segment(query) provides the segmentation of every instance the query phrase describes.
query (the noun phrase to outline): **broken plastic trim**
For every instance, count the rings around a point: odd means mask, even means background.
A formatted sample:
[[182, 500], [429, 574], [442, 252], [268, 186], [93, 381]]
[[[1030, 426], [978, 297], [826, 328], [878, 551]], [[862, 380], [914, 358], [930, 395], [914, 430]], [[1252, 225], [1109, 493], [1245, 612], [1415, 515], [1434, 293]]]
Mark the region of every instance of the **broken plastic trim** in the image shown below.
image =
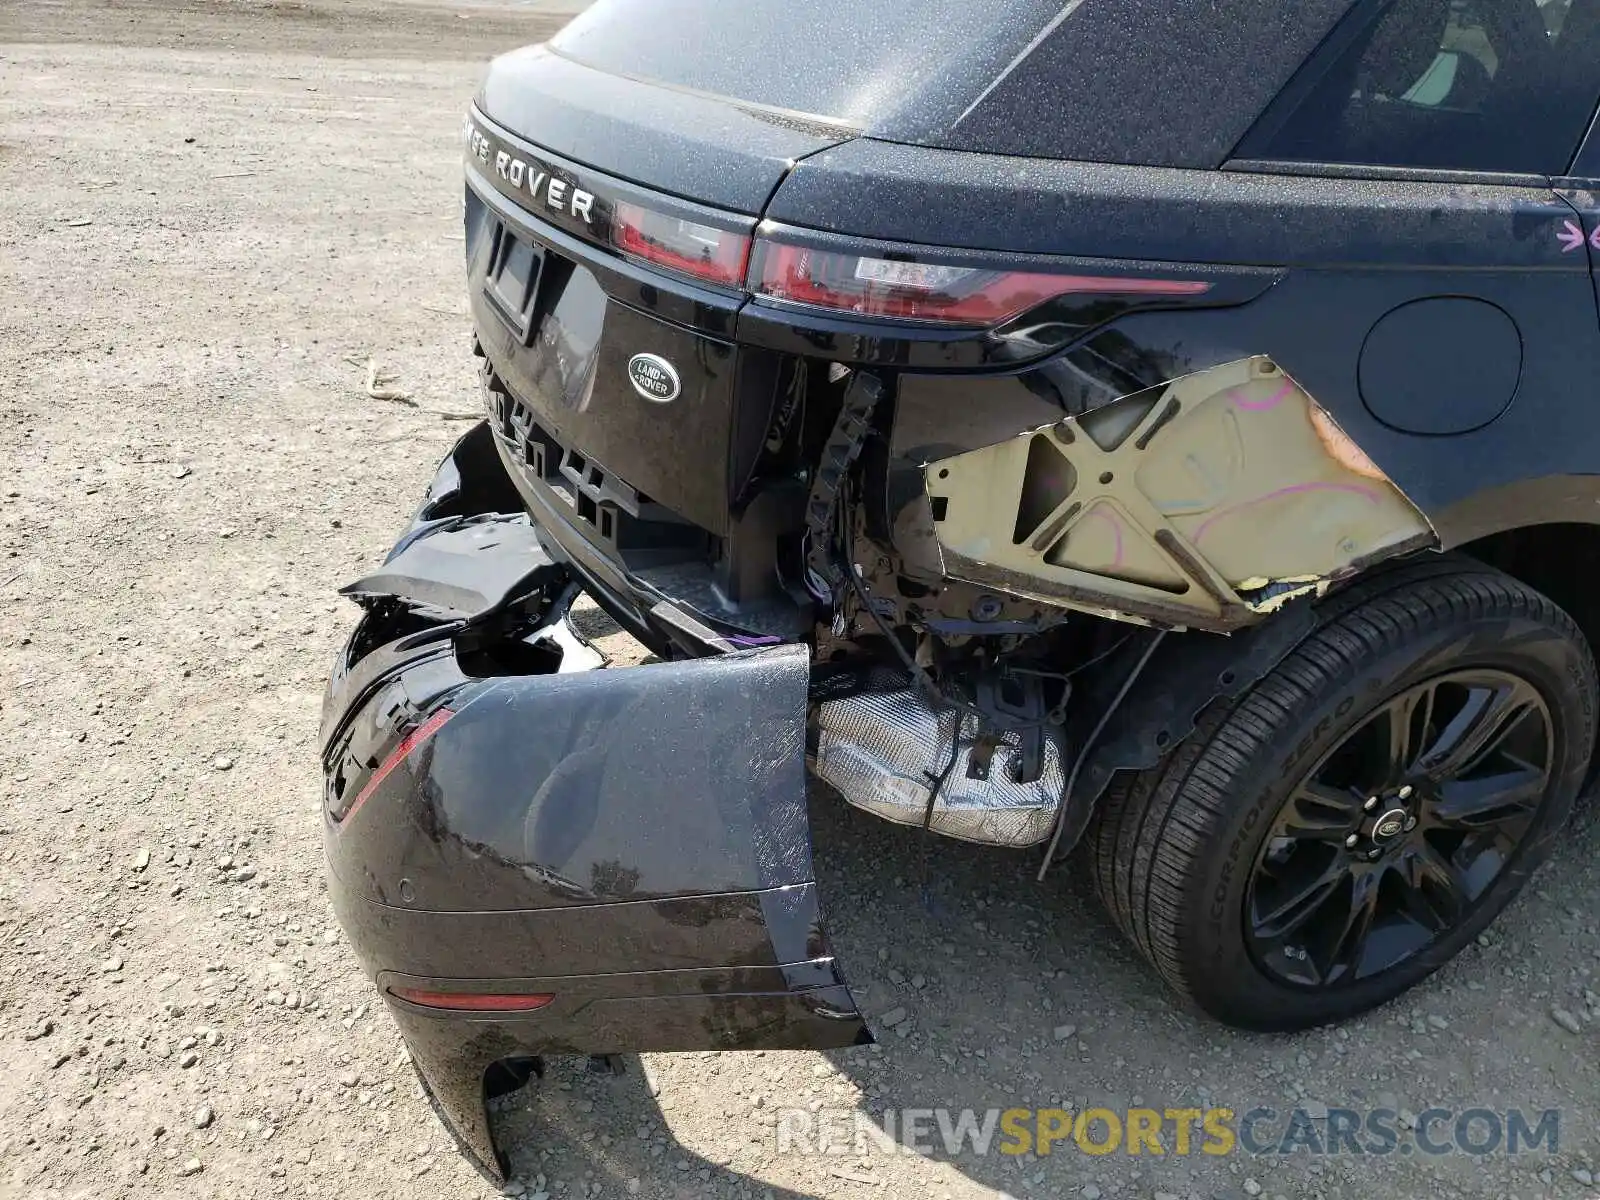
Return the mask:
[[341, 828], [347, 825], [393, 770], [406, 760], [413, 751], [441, 728], [455, 715], [452, 709], [440, 708], [423, 722], [404, 736], [391, 753], [375, 770], [361, 791], [345, 811], [335, 817], [336, 824]]
[[399, 600], [419, 616], [432, 621], [454, 621], [465, 627], [483, 622], [505, 610], [514, 600], [537, 593], [550, 582], [564, 577], [564, 570], [550, 558], [527, 514], [494, 514], [450, 519], [393, 552], [380, 569], [340, 589], [340, 594], [362, 602], [390, 598]]
[[1322, 594], [1333, 583], [1385, 558], [1438, 544], [1437, 535], [1421, 513], [1305, 391], [1269, 358], [1258, 356], [1199, 372], [997, 444], [926, 464], [924, 477], [945, 575], [1029, 598], [1127, 621], [1224, 632], [1255, 623], [1295, 597]]

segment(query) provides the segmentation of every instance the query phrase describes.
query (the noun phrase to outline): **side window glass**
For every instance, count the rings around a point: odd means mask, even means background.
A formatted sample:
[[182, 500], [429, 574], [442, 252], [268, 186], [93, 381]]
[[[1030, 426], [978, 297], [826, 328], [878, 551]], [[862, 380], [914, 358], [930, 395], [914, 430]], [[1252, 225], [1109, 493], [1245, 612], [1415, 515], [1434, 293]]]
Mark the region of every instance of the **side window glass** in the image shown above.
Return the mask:
[[[1428, 168], [1555, 174], [1564, 171], [1600, 99], [1600, 0], [1394, 0], [1317, 83], [1275, 133], [1240, 148], [1245, 157]], [[1325, 69], [1314, 59], [1307, 70]]]

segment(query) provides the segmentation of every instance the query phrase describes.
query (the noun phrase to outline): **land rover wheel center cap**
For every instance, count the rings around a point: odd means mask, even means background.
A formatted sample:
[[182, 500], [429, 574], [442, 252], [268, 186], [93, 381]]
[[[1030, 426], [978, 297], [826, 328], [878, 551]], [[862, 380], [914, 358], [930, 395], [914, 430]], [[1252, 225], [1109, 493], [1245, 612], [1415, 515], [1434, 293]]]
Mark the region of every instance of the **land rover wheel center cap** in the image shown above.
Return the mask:
[[1409, 814], [1404, 808], [1397, 807], [1384, 812], [1376, 819], [1370, 835], [1373, 844], [1381, 848], [1385, 848], [1390, 845], [1405, 832]]

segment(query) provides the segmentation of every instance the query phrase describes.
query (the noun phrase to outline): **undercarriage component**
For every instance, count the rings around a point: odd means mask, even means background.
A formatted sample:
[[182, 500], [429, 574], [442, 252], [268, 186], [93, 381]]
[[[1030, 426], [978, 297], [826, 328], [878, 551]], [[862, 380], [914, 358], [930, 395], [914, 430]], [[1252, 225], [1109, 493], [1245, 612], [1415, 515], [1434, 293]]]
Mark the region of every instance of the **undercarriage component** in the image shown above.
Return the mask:
[[1314, 400], [1268, 358], [1258, 356], [1191, 375], [998, 444], [928, 463], [923, 475], [946, 575], [1118, 619], [1223, 632], [1254, 623], [1295, 596], [1314, 593], [1376, 561], [1437, 543], [1427, 520]]
[[[1151, 768], [1194, 732], [1204, 709], [1217, 699], [1238, 699], [1277, 665], [1314, 625], [1317, 608], [1304, 604], [1291, 606], [1273, 619], [1226, 637], [1165, 637], [1093, 742], [1081, 750], [1082, 763], [1060, 823], [1061, 836], [1049, 864], [1057, 863], [1076, 846], [1115, 773]], [[1120, 675], [1109, 669], [1079, 693], [1080, 706], [1093, 710], [1109, 706], [1114, 696], [1109, 682]]]
[[1047, 720], [1039, 705], [1032, 720], [998, 721], [952, 705], [939, 710], [922, 690], [909, 686], [898, 690], [870, 692], [825, 701], [818, 706], [817, 775], [838, 790], [850, 804], [897, 823], [918, 826], [958, 840], [1014, 847], [1032, 846], [1048, 837], [1055, 823], [1065, 783], [1063, 738], [1059, 726]]
[[883, 394], [883, 384], [873, 375], [857, 372], [846, 390], [836, 422], [818, 463], [806, 510], [808, 587], [819, 600], [836, 603], [846, 577], [835, 557], [835, 528], [840, 490], [865, 443], [875, 409]]

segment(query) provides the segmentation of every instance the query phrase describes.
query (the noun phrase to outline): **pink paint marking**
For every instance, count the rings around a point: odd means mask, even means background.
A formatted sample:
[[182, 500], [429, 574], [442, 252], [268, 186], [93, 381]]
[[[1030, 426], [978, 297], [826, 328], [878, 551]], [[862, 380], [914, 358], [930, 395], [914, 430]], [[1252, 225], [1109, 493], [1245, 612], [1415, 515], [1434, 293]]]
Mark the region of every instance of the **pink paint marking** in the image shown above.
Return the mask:
[[1191, 537], [1191, 542], [1197, 546], [1210, 528], [1215, 522], [1255, 506], [1284, 496], [1319, 491], [1334, 491], [1358, 495], [1372, 503], [1379, 503], [1380, 497], [1376, 489], [1360, 485], [1314, 481], [1282, 488], [1214, 514], [1203, 522]]
[[1587, 238], [1581, 226], [1575, 221], [1569, 219], [1564, 222], [1564, 228], [1558, 232], [1557, 237], [1562, 243], [1563, 253], [1569, 253], [1581, 249], [1586, 245]]
[[1248, 411], [1269, 411], [1277, 407], [1293, 393], [1295, 385], [1291, 382], [1285, 382], [1282, 388], [1270, 398], [1264, 401], [1253, 401], [1243, 398], [1238, 390], [1230, 393], [1230, 399], [1237, 408]]
[[1085, 520], [1099, 520], [1107, 522], [1111, 528], [1114, 541], [1114, 549], [1112, 566], [1122, 566], [1124, 557], [1124, 548], [1123, 533], [1119, 521], [1112, 515], [1096, 507], [1086, 514]]

